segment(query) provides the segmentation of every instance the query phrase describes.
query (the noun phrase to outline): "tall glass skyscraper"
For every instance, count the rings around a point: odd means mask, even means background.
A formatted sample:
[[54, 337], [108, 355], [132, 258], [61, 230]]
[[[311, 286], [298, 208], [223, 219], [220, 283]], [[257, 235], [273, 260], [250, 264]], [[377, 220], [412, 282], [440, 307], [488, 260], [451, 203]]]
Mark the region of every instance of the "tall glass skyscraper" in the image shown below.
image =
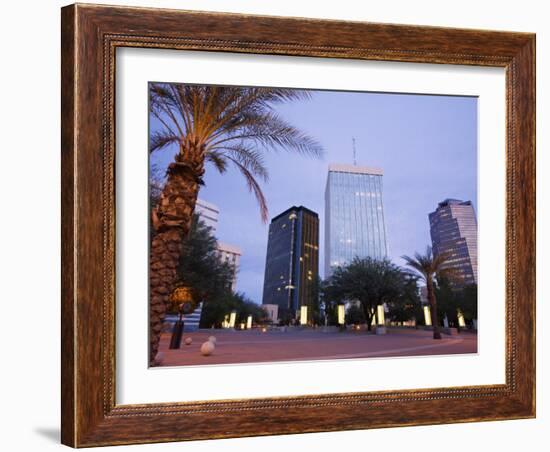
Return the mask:
[[293, 317], [302, 306], [310, 307], [309, 312], [312, 312], [319, 269], [319, 221], [318, 214], [302, 206], [298, 207], [294, 206], [272, 219], [269, 229], [262, 304], [279, 306], [279, 316], [287, 312]]
[[454, 199], [446, 199], [438, 204], [437, 210], [429, 214], [430, 230], [433, 252], [437, 254], [445, 253], [450, 256], [446, 267], [453, 268], [456, 273], [453, 284], [460, 286], [477, 283], [477, 221], [475, 212], [471, 201], [465, 201]]
[[369, 257], [380, 259], [387, 257], [388, 253], [387, 238], [384, 215], [382, 189], [383, 170], [375, 168], [336, 164], [330, 164], [329, 168], [325, 194], [325, 277], [330, 276], [334, 267], [341, 266], [348, 263], [356, 257]]

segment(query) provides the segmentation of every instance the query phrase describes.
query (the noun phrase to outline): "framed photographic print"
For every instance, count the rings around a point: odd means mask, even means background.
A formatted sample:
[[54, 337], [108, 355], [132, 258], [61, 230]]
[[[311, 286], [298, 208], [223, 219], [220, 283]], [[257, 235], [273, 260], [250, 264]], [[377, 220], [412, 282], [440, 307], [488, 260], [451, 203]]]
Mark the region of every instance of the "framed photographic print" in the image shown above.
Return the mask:
[[535, 38], [532, 34], [75, 4], [62, 9], [62, 443], [79, 447], [535, 417]]

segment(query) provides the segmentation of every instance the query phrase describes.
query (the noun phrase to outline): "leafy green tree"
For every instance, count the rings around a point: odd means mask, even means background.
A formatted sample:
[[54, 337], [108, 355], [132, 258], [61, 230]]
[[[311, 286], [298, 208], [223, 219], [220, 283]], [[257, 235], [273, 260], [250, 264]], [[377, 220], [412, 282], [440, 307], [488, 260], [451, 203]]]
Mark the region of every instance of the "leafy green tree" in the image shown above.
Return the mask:
[[259, 181], [267, 181], [268, 171], [264, 164], [264, 155], [267, 151], [281, 149], [316, 157], [322, 155], [322, 149], [318, 142], [287, 122], [276, 113], [274, 106], [286, 102], [309, 98], [308, 91], [280, 88], [204, 86], [181, 84], [151, 83], [150, 88], [150, 114], [163, 126], [150, 136], [149, 149], [151, 153], [169, 149], [172, 153], [175, 149], [174, 160], [167, 168], [166, 180], [159, 200], [151, 214], [154, 232], [151, 245], [150, 272], [150, 361], [153, 362], [157, 352], [161, 327], [170, 294], [175, 287], [177, 266], [182, 240], [187, 237], [192, 225], [192, 217], [207, 162], [222, 174], [231, 166], [241, 173], [249, 189], [259, 202], [261, 217], [265, 222], [268, 217], [268, 209]]
[[478, 289], [477, 284], [472, 284], [464, 287], [462, 291], [459, 305], [462, 312], [466, 320], [471, 322], [473, 319], [477, 319], [478, 305]]
[[234, 293], [232, 296], [235, 301], [237, 306], [236, 310], [237, 314], [237, 321], [246, 323], [249, 316], [252, 316], [253, 322], [259, 324], [267, 322], [268, 316], [265, 310], [259, 305], [242, 293]]
[[477, 317], [477, 285], [473, 284], [462, 287], [454, 285], [447, 277], [439, 277], [435, 289], [435, 293], [438, 301], [439, 313], [439, 318], [441, 322], [446, 314], [451, 326], [458, 326], [458, 311], [461, 311], [466, 321], [470, 322]]
[[252, 319], [255, 324], [262, 324], [268, 322], [268, 317], [266, 312], [261, 306], [257, 304], [242, 293], [236, 293], [226, 292], [218, 297], [205, 303], [202, 310], [200, 328], [208, 328], [212, 327], [219, 328], [226, 317], [232, 312], [236, 312], [236, 323], [246, 323], [249, 316], [251, 315]]
[[337, 288], [332, 286], [330, 278], [320, 282], [320, 306], [328, 325], [332, 326], [337, 325], [338, 318], [337, 307], [339, 303], [346, 300], [340, 299], [341, 295]]
[[405, 274], [395, 265], [386, 259], [379, 260], [368, 257], [364, 258], [355, 257], [351, 263], [336, 268], [329, 280], [325, 289], [326, 293], [325, 297], [334, 302], [340, 302], [357, 300], [361, 305], [368, 331], [371, 331], [371, 324], [378, 305], [392, 302], [401, 295], [405, 278]]
[[313, 281], [312, 292], [312, 303], [308, 309], [312, 309], [310, 314], [312, 321], [315, 325], [324, 324], [324, 317], [322, 314], [321, 290], [322, 280], [318, 275], [317, 278]]
[[255, 323], [263, 323], [266, 319], [266, 312], [243, 293], [233, 293], [231, 289], [235, 268], [230, 264], [222, 261], [219, 256], [216, 239], [212, 234], [211, 228], [207, 226], [195, 214], [189, 236], [183, 241], [179, 264], [177, 270], [177, 285], [189, 287], [198, 295], [203, 304], [200, 327], [205, 328], [215, 327], [219, 328], [227, 315], [234, 311], [237, 313], [237, 322], [245, 322], [251, 314]]
[[177, 269], [177, 285], [189, 286], [197, 293], [201, 300], [207, 302], [211, 299], [215, 299], [230, 293], [235, 270], [231, 264], [222, 261], [219, 256], [216, 239], [212, 234], [211, 228], [207, 226], [198, 216], [194, 215], [190, 233], [188, 237], [182, 242], [180, 257]]
[[420, 298], [418, 294], [417, 277], [410, 275], [405, 276], [401, 294], [396, 298], [387, 304], [388, 308], [387, 317], [394, 322], [405, 322], [413, 319], [420, 320], [423, 316]]
[[283, 307], [279, 307], [278, 315], [279, 321], [279, 325], [283, 326], [284, 325], [289, 325], [295, 320], [295, 316], [293, 310], [288, 308]]
[[200, 324], [200, 328], [221, 328], [222, 324], [226, 316], [232, 312], [237, 310], [238, 306], [238, 302], [234, 299], [233, 294], [229, 291], [219, 294], [215, 297], [211, 298], [204, 302], [201, 315]]
[[438, 316], [439, 322], [442, 322], [446, 315], [450, 325], [453, 326], [457, 325], [457, 311], [459, 299], [459, 289], [455, 288], [447, 277], [441, 276], [437, 280], [437, 284], [434, 285], [435, 296], [437, 300], [438, 310]]
[[346, 312], [345, 319], [346, 324], [365, 324], [365, 316], [362, 308], [356, 304], [351, 304], [348, 308]]

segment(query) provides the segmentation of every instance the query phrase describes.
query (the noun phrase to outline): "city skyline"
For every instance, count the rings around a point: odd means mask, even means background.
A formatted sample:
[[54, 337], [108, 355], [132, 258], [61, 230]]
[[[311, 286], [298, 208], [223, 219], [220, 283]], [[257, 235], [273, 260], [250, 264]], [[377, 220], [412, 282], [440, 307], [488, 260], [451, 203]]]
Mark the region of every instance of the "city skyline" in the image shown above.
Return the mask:
[[[400, 256], [422, 250], [431, 242], [427, 216], [442, 199], [449, 198], [471, 199], [475, 206], [477, 202], [477, 98], [468, 97], [338, 92], [312, 92], [312, 100], [277, 107], [277, 112], [283, 117], [297, 124], [321, 142], [327, 152], [324, 160], [316, 160], [280, 152], [266, 155], [265, 162], [270, 172], [270, 181], [262, 185], [271, 213], [281, 212], [292, 205], [306, 205], [318, 213], [321, 219], [320, 236], [324, 237], [324, 189], [329, 162], [348, 163], [352, 161], [352, 136], [357, 140], [357, 161], [359, 166], [372, 166], [384, 169], [384, 207], [390, 247], [388, 258], [402, 266]], [[223, 213], [218, 226], [219, 239], [238, 245], [243, 250], [238, 287], [257, 303], [261, 303], [263, 276], [268, 225], [261, 222], [258, 208], [255, 201], [238, 174], [219, 175], [215, 172], [207, 169], [204, 186], [200, 190], [199, 197], [219, 206]], [[172, 157], [169, 151], [152, 157], [152, 162], [163, 168]], [[324, 263], [324, 249], [320, 247], [320, 260]], [[153, 119], [151, 125], [153, 130], [158, 126]]]

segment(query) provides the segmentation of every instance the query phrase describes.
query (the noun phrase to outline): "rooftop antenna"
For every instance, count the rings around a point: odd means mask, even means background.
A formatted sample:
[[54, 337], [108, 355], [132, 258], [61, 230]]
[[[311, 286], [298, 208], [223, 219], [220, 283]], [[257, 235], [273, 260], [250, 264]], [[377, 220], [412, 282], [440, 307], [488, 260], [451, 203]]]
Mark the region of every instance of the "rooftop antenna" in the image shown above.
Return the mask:
[[353, 165], [356, 166], [357, 166], [356, 155], [356, 142], [355, 137], [352, 137], [353, 156]]

